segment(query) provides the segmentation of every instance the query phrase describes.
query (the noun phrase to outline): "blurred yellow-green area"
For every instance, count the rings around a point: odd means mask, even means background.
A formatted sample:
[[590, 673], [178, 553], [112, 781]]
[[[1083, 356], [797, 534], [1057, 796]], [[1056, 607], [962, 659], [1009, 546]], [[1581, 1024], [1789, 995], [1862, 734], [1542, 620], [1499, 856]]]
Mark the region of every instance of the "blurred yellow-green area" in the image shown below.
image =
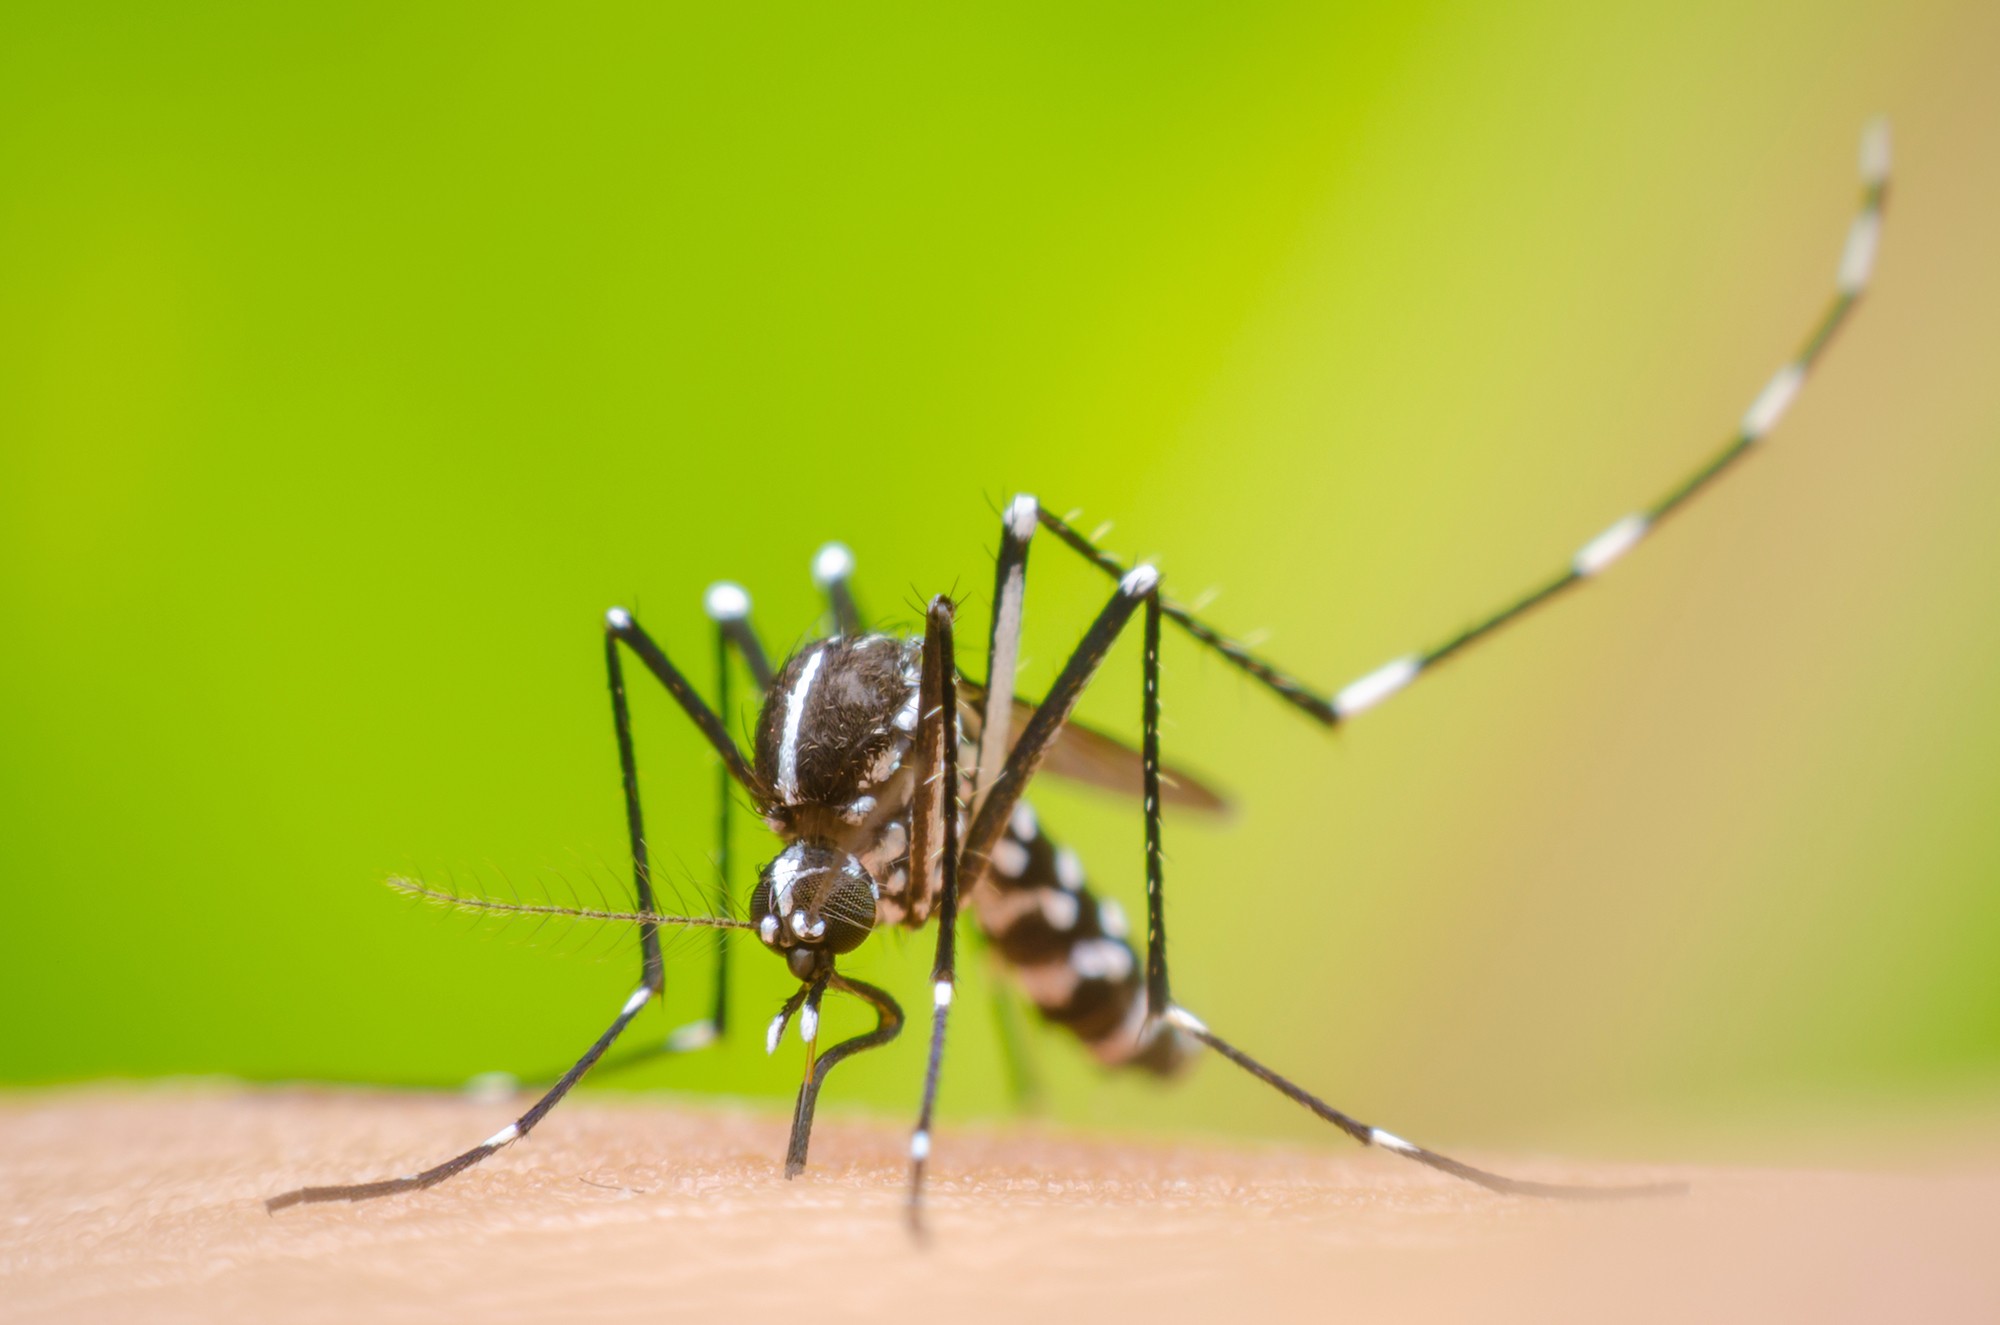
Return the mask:
[[[703, 587], [739, 579], [780, 652], [817, 628], [811, 554], [844, 539], [870, 616], [904, 630], [927, 594], [954, 592], [978, 655], [1001, 504], [1023, 490], [1159, 563], [1173, 592], [1328, 690], [1452, 631], [1561, 567], [1578, 544], [1702, 463], [1824, 307], [1857, 195], [1855, 143], [1870, 114], [1892, 117], [1898, 169], [1875, 287], [1765, 449], [1607, 576], [1330, 737], [1176, 633], [1166, 647], [1167, 756], [1230, 789], [1234, 818], [1166, 822], [1175, 993], [1218, 1029], [1366, 1118], [1443, 1143], [1677, 1150], [1644, 1128], [1993, 1095], [2000, 1062], [2000, 10], [1991, 4], [692, 6], [15, 4], [0, 23], [0, 1077], [17, 1083], [195, 1074], [421, 1084], [560, 1069], [611, 1019], [637, 973], [630, 932], [445, 916], [381, 886], [398, 870], [504, 896], [621, 897], [624, 829], [602, 662], [602, 611], [628, 605], [705, 688], [714, 682]], [[1219, 1063], [1172, 1092], [1102, 1072], [1058, 1032], [1032, 1039], [1056, 1118], [1091, 1126], [1305, 1138], [1317, 1124]], [[669, 894], [696, 906], [710, 887], [715, 760], [650, 682], [634, 692], [649, 835]], [[621, 1083], [790, 1103], [799, 1046], [765, 1057], [761, 1029], [793, 982], [748, 941], [735, 949], [736, 1032], [721, 1049], [628, 1073]], [[1049, 783], [1040, 817], [1131, 910], [1142, 902], [1141, 822], [1133, 806]], [[1109, 585], [1048, 538], [1031, 563], [1024, 688], [1045, 687]], [[958, 1006], [942, 1101], [944, 1124], [1011, 1109], [982, 963]], [[923, 1034], [836, 1075], [828, 1108], [914, 1109]], [[636, 1044], [704, 1011], [710, 940], [682, 938]], [[847, 965], [923, 1010], [930, 932], [876, 938]], [[1139, 658], [1128, 641], [1081, 709], [1095, 724], [1136, 737]], [[739, 908], [774, 840], [746, 820], [731, 888]]]

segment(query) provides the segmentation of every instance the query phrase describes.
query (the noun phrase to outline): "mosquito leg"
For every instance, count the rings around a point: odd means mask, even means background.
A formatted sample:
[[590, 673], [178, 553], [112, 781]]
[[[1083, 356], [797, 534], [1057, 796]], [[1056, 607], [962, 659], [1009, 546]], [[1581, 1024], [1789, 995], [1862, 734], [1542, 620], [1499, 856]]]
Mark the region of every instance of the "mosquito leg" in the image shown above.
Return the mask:
[[[637, 780], [636, 760], [627, 697], [618, 649], [618, 635], [614, 626], [605, 636], [605, 655], [629, 836], [635, 894], [640, 913], [657, 912], [650, 871], [649, 856]], [[664, 993], [664, 970], [657, 925], [649, 922], [640, 925], [643, 988], [653, 994]]]
[[877, 1023], [874, 1030], [835, 1045], [819, 1056], [808, 1079], [803, 1083], [796, 1103], [794, 1120], [786, 1158], [785, 1177], [797, 1177], [806, 1167], [811, 1132], [818, 1096], [827, 1077], [835, 1066], [854, 1054], [886, 1044], [899, 1034], [905, 1021], [902, 1009], [888, 993], [864, 982], [834, 975], [830, 987], [862, 999], [877, 1011]]
[[1118, 589], [1084, 635], [1048, 693], [1024, 727], [973, 818], [962, 848], [963, 871], [959, 886], [969, 892], [985, 878], [992, 853], [1026, 787], [1117, 638], [1141, 602], [1157, 594], [1158, 574], [1150, 565], [1142, 565], [1122, 575]]
[[823, 546], [814, 557], [811, 570], [814, 581], [828, 599], [833, 635], [851, 636], [863, 633], [861, 613], [848, 585], [855, 567], [853, 555], [844, 544], [833, 542]]
[[986, 691], [971, 801], [975, 814], [985, 794], [1001, 774], [1010, 739], [1015, 678], [1022, 630], [1026, 568], [1030, 541], [1036, 528], [1038, 505], [1035, 498], [1026, 494], [1015, 496], [1002, 522], [1001, 544], [995, 560], [995, 581], [986, 678]]
[[[704, 597], [704, 610], [717, 627], [715, 645], [716, 711], [726, 719], [732, 710], [732, 651], [741, 658], [755, 680], [760, 695], [769, 690], [773, 674], [768, 658], [749, 620], [750, 600], [746, 591], [732, 582], [711, 584]], [[720, 1039], [727, 1032], [730, 935], [726, 930], [717, 932], [713, 993], [709, 1018], [681, 1027], [670, 1035], [662, 1051], [680, 1054], [702, 1048]], [[726, 763], [718, 767], [715, 863], [718, 913], [727, 915], [731, 906], [730, 878], [733, 817], [736, 807], [734, 777]]]
[[265, 1204], [271, 1214], [294, 1205], [339, 1201], [359, 1201], [428, 1188], [455, 1176], [525, 1136], [549, 1113], [607, 1050], [654, 994], [653, 986], [643, 983], [629, 998], [614, 1021], [562, 1078], [526, 1112], [482, 1143], [441, 1164], [412, 1175], [360, 1184], [299, 1188], [268, 1199]]
[[664, 686], [722, 760], [734, 781], [754, 797], [761, 797], [763, 790], [755, 773], [717, 713], [697, 695], [687, 679], [625, 608], [615, 606], [606, 613], [607, 655], [615, 658], [617, 643], [623, 642]]
[[1687, 1183], [1673, 1182], [1612, 1186], [1585, 1186], [1545, 1183], [1513, 1178], [1481, 1169], [1407, 1141], [1379, 1127], [1370, 1126], [1337, 1109], [1216, 1036], [1199, 1019], [1178, 1005], [1169, 1006], [1165, 1021], [1364, 1145], [1376, 1146], [1490, 1190], [1503, 1194], [1565, 1199], [1614, 1199], [1679, 1195], [1688, 1192]]
[[[932, 1031], [919, 1117], [911, 1139], [911, 1182], [908, 1211], [912, 1232], [922, 1234], [922, 1194], [948, 1019], [955, 986], [956, 922], [959, 898], [959, 730], [953, 638], [953, 607], [948, 597], [933, 598], [928, 611], [920, 694], [920, 716], [916, 772], [919, 794], [913, 806], [913, 821], [930, 818], [933, 803], [940, 830], [940, 880], [935, 911], [938, 935], [932, 975], [933, 1011]], [[912, 868], [929, 863], [913, 849]], [[916, 877], [927, 885], [928, 873]]]
[[1581, 1187], [1519, 1180], [1485, 1171], [1406, 1141], [1382, 1129], [1364, 1124], [1331, 1106], [1214, 1035], [1200, 1020], [1172, 1001], [1168, 979], [1161, 830], [1159, 730], [1159, 646], [1162, 606], [1156, 593], [1147, 598], [1143, 652], [1142, 765], [1148, 914], [1147, 1005], [1156, 1018], [1154, 1025], [1197, 1041], [1364, 1144], [1378, 1146], [1497, 1192], [1547, 1197], [1596, 1198], [1668, 1195], [1686, 1191], [1684, 1183], [1612, 1187]]
[[[717, 627], [715, 656], [717, 683], [715, 712], [726, 716], [731, 710], [731, 655], [732, 649], [757, 680], [759, 694], [768, 689], [771, 666], [749, 619], [750, 601], [747, 593], [734, 583], [720, 582], [710, 587], [704, 597], [704, 610]], [[599, 1066], [598, 1077], [625, 1071], [664, 1056], [698, 1051], [718, 1041], [727, 1030], [730, 937], [727, 928], [718, 928], [711, 1008], [708, 1018], [675, 1028], [664, 1041]], [[727, 914], [730, 908], [729, 877], [736, 780], [726, 761], [718, 768], [716, 869], [718, 892], [716, 900], [717, 914]]]
[[[716, 584], [705, 594], [705, 608], [717, 627], [715, 655], [717, 712], [726, 717], [731, 713], [731, 649], [741, 642], [732, 638], [731, 626], [738, 627], [754, 653], [745, 653], [754, 672], [760, 662], [769, 670], [758, 641], [748, 625], [749, 596], [734, 584]], [[679, 1027], [665, 1043], [666, 1052], [686, 1052], [720, 1040], [727, 1028], [730, 937], [727, 931], [719, 931], [716, 938], [713, 996], [708, 1020]], [[729, 768], [718, 766], [715, 866], [717, 891], [715, 902], [718, 913], [727, 914], [730, 907], [730, 854], [735, 790]]]
[[724, 581], [711, 585], [704, 595], [704, 610], [724, 638], [743, 660], [755, 680], [760, 695], [768, 691], [774, 678], [774, 671], [759, 638], [750, 622], [751, 601], [747, 592], [739, 585]]
[[[1328, 726], [1335, 726], [1395, 695], [1419, 677], [1542, 605], [1597, 577], [1660, 525], [1742, 460], [1782, 420], [1808, 375], [1860, 299], [1872, 275], [1888, 188], [1889, 142], [1886, 122], [1874, 121], [1864, 131], [1861, 149], [1861, 202], [1842, 251], [1833, 297], [1796, 354], [1763, 386], [1722, 448], [1655, 502], [1616, 521], [1579, 547], [1566, 567], [1499, 609], [1432, 647], [1395, 658], [1328, 696], [1280, 669], [1205, 624], [1179, 604], [1164, 602], [1162, 612], [1194, 637], [1302, 711]], [[1125, 567], [1063, 521], [1043, 509], [1038, 518], [1055, 535], [1109, 575], [1123, 576]]]

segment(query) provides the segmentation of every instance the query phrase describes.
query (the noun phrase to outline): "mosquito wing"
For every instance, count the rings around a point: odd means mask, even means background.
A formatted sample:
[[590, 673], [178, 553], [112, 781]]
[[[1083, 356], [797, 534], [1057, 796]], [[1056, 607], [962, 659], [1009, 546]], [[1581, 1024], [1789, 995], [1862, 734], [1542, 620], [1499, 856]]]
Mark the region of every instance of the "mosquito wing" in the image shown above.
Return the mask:
[[[1066, 723], [1046, 753], [1040, 771], [1135, 798], [1143, 794], [1142, 754], [1120, 740], [1072, 719]], [[1161, 766], [1161, 796], [1166, 804], [1210, 814], [1225, 815], [1233, 808], [1225, 797], [1202, 779], [1170, 765]], [[980, 734], [986, 687], [961, 676], [958, 687], [963, 731], [967, 740], [976, 740]], [[1017, 697], [1013, 703], [1012, 731], [1018, 736], [1037, 706]]]

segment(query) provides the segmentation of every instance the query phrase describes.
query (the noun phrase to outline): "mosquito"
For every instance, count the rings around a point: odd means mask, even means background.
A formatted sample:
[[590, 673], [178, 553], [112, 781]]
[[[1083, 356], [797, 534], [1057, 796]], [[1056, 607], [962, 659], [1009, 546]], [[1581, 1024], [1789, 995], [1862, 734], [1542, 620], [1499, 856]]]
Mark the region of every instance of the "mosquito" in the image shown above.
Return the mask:
[[[1564, 568], [1510, 603], [1432, 648], [1400, 656], [1328, 694], [1259, 657], [1166, 596], [1151, 564], [1126, 565], [1031, 496], [1018, 496], [1002, 512], [984, 685], [958, 671], [953, 600], [931, 598], [918, 639], [866, 630], [851, 587], [854, 558], [838, 543], [822, 548], [812, 565], [833, 629], [773, 668], [750, 620], [750, 595], [732, 583], [712, 585], [703, 604], [714, 629], [719, 692], [713, 708], [629, 611], [607, 612], [603, 643], [630, 845], [635, 906], [628, 912], [532, 907], [403, 887], [457, 904], [496, 910], [555, 910], [633, 924], [640, 937], [642, 979], [606, 1030], [528, 1110], [480, 1144], [417, 1174], [358, 1184], [302, 1187], [268, 1199], [270, 1211], [313, 1202], [355, 1201], [432, 1188], [529, 1135], [664, 989], [661, 929], [748, 930], [799, 982], [767, 1027], [767, 1048], [774, 1052], [794, 1019], [807, 1054], [784, 1164], [788, 1178], [805, 1169], [816, 1104], [829, 1074], [843, 1061], [894, 1040], [907, 1018], [891, 993], [841, 972], [838, 961], [879, 929], [935, 927], [928, 1055], [909, 1153], [908, 1217], [918, 1230], [947, 1030], [957, 987], [960, 906], [1045, 1020], [1070, 1032], [1104, 1064], [1167, 1076], [1210, 1050], [1353, 1139], [1502, 1194], [1570, 1198], [1643, 1196], [1681, 1190], [1680, 1185], [1576, 1186], [1519, 1179], [1478, 1168], [1347, 1114], [1223, 1037], [1175, 997], [1170, 984], [1161, 838], [1164, 807], [1215, 810], [1222, 800], [1198, 780], [1162, 767], [1160, 751], [1160, 642], [1167, 621], [1315, 721], [1335, 730], [1528, 613], [1598, 577], [1747, 456], [1778, 424], [1870, 282], [1888, 187], [1890, 138], [1879, 119], [1861, 137], [1861, 204], [1847, 234], [1832, 299], [1799, 350], [1757, 394], [1724, 446], [1651, 505], [1620, 518], [1581, 545]], [[629, 652], [671, 695], [721, 760], [720, 868], [727, 879], [731, 803], [743, 795], [784, 846], [760, 871], [745, 917], [669, 915], [658, 911], [639, 794], [623, 659]], [[1045, 834], [1023, 793], [1041, 771], [1138, 793], [1144, 819], [1145, 943], [1142, 962], [1115, 903], [1094, 893], [1075, 854]], [[1015, 695], [1029, 548], [1041, 529], [1116, 581], [1110, 597], [1038, 704]], [[1141, 741], [1137, 752], [1071, 718], [1116, 640], [1137, 620], [1142, 634]], [[727, 1028], [727, 933], [722, 933], [710, 1016], [669, 1036], [662, 1050], [690, 1051], [719, 1040]], [[830, 992], [860, 1000], [875, 1013], [873, 1029], [818, 1051], [821, 1004]], [[747, 755], [722, 720], [736, 663], [754, 678], [762, 704]]]

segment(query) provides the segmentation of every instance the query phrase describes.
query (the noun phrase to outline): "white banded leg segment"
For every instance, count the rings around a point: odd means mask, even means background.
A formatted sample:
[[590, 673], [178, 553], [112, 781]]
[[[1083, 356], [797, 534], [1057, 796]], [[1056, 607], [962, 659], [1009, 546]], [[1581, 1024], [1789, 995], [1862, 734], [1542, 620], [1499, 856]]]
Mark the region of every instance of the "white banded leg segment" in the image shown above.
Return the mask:
[[1804, 381], [1805, 373], [1803, 366], [1795, 362], [1786, 365], [1773, 376], [1747, 410], [1740, 424], [1740, 434], [1748, 441], [1758, 441], [1780, 422], [1797, 397]]
[[814, 557], [811, 572], [815, 585], [823, 590], [845, 581], [852, 576], [856, 563], [851, 552], [845, 545], [838, 542], [830, 542], [822, 547]]
[[613, 1021], [561, 1078], [526, 1112], [476, 1146], [430, 1168], [398, 1178], [352, 1184], [298, 1188], [266, 1199], [265, 1206], [271, 1214], [298, 1205], [338, 1201], [355, 1202], [427, 1189], [460, 1174], [528, 1134], [554, 1108], [611, 1047], [652, 994], [650, 986], [641, 986]]
[[1572, 563], [1573, 570], [1579, 577], [1590, 577], [1600, 573], [1625, 555], [1644, 537], [1651, 523], [1643, 514], [1632, 514], [1618, 521], [1578, 549]]
[[1416, 1153], [1420, 1148], [1381, 1127], [1371, 1127], [1369, 1131], [1369, 1139], [1372, 1144], [1407, 1155]]
[[1872, 189], [1879, 189], [1887, 184], [1891, 168], [1891, 140], [1889, 123], [1886, 117], [1877, 116], [1864, 127], [1859, 153], [1859, 169], [1864, 185]]
[[1157, 569], [1149, 564], [1142, 563], [1123, 576], [1120, 582], [1120, 591], [1129, 598], [1141, 598], [1152, 592], [1157, 586], [1160, 578]]
[[1408, 686], [1422, 671], [1422, 659], [1414, 654], [1390, 662], [1347, 685], [1336, 694], [1333, 705], [1337, 718], [1346, 719], [1376, 706]]
[[1882, 215], [1878, 207], [1870, 207], [1857, 216], [1852, 224], [1842, 256], [1837, 279], [1838, 290], [1845, 295], [1857, 296], [1864, 291], [1872, 276], [1880, 236]]
[[704, 610], [711, 620], [720, 623], [741, 621], [747, 618], [751, 609], [751, 600], [746, 590], [733, 582], [722, 581], [709, 586], [704, 596]]
[[1025, 576], [1029, 544], [1038, 525], [1039, 504], [1034, 496], [1022, 494], [1013, 499], [1004, 518], [1002, 542], [996, 561], [996, 585], [988, 652], [987, 695], [982, 715], [974, 784], [974, 813], [1000, 774], [1011, 739], [1015, 672], [1018, 665], [1025, 597]]
[[1648, 1183], [1623, 1186], [1585, 1187], [1518, 1179], [1485, 1170], [1411, 1142], [1380, 1127], [1371, 1126], [1338, 1109], [1216, 1035], [1177, 1004], [1167, 1011], [1166, 1022], [1186, 1033], [1263, 1084], [1275, 1090], [1356, 1141], [1381, 1148], [1451, 1176], [1502, 1194], [1567, 1199], [1614, 1199], [1676, 1195], [1687, 1191], [1683, 1183]]
[[[1186, 607], [1163, 601], [1163, 613], [1196, 638], [1298, 708], [1331, 727], [1362, 712], [1406, 687], [1417, 675], [1462, 652], [1599, 573], [1666, 518], [1733, 469], [1746, 452], [1780, 423], [1797, 397], [1807, 373], [1850, 314], [1860, 292], [1873, 277], [1891, 163], [1887, 124], [1877, 119], [1866, 127], [1859, 146], [1863, 196], [1848, 230], [1832, 302], [1811, 329], [1801, 351], [1763, 386], [1723, 446], [1642, 511], [1644, 516], [1619, 522], [1580, 549], [1567, 569], [1431, 648], [1394, 661], [1327, 697], [1196, 619]], [[1125, 564], [1096, 547], [1097, 538], [1084, 536], [1044, 510], [1041, 521], [1060, 538], [1108, 575], [1127, 576]]]

